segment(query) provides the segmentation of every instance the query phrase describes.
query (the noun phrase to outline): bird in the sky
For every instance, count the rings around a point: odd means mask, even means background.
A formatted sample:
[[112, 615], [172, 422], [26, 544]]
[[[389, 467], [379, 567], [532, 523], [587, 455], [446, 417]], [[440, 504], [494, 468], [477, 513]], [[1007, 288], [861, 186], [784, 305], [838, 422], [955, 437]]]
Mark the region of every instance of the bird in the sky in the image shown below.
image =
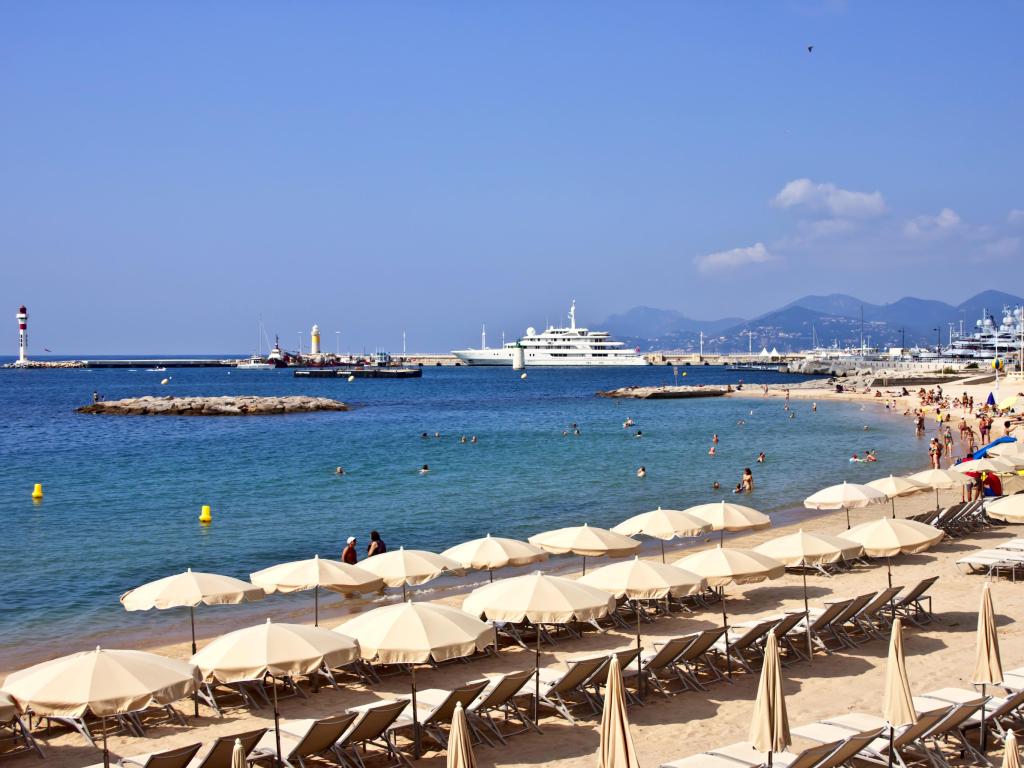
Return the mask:
[[808, 53], [812, 53], [814, 48], [814, 46], [812, 45], [808, 45], [807, 48]]

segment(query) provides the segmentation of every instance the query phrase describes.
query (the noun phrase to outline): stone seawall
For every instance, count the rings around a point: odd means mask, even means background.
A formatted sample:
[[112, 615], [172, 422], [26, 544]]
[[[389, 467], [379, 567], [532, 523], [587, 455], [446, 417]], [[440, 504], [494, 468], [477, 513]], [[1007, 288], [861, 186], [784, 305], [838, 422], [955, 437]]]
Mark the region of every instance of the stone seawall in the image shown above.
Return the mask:
[[159, 397], [147, 396], [109, 401], [102, 401], [77, 408], [76, 412], [88, 414], [127, 415], [223, 416], [271, 415], [325, 411], [348, 411], [346, 403], [326, 398], [298, 396], [274, 397], [240, 396], [205, 397]]

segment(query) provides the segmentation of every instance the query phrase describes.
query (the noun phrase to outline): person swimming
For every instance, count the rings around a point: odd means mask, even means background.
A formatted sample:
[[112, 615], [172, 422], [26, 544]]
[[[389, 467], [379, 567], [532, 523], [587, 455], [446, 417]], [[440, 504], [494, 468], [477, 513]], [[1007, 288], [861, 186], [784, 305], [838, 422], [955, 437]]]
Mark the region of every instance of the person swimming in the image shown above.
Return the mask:
[[429, 439], [429, 436], [427, 432], [423, 432], [421, 435], [421, 439]]
[[710, 456], [715, 456], [716, 454], [716, 449], [714, 445], [713, 445], [709, 447], [708, 454]]
[[817, 410], [817, 406], [816, 402], [813, 402], [812, 405], [812, 412], [816, 412]]
[[643, 436], [643, 434], [641, 430], [637, 430], [637, 431], [634, 436], [636, 437], [634, 438], [642, 438]]
[[470, 440], [471, 444], [476, 444], [478, 441], [477, 436], [475, 435], [473, 435]]
[[462, 435], [459, 440], [460, 444], [465, 444], [467, 443], [467, 439], [465, 435]]
[[636, 472], [636, 476], [639, 478], [645, 478], [647, 473], [645, 466], [640, 466]]
[[625, 421], [623, 423], [623, 428], [629, 428], [633, 426], [634, 426], [635, 422], [634, 421], [631, 417], [627, 417]]
[[346, 474], [346, 473], [343, 467], [339, 466], [335, 468], [335, 474], [341, 476]]
[[424, 464], [419, 471], [419, 474], [424, 475], [428, 473], [429, 473], [430, 469], [428, 464]]
[[712, 437], [712, 443], [716, 444], [719, 442], [719, 438], [717, 434], [718, 433], [714, 433]]
[[766, 456], [764, 452], [760, 452], [756, 460], [757, 463], [764, 463], [766, 460]]
[[720, 489], [721, 485], [720, 484], [717, 480], [712, 482], [712, 488], [716, 490]]
[[743, 492], [743, 489], [741, 483], [737, 483], [736, 487], [731, 491], [735, 494], [739, 494]]
[[854, 453], [849, 460], [849, 462], [854, 463], [862, 463], [863, 461], [858, 455], [857, 453]]

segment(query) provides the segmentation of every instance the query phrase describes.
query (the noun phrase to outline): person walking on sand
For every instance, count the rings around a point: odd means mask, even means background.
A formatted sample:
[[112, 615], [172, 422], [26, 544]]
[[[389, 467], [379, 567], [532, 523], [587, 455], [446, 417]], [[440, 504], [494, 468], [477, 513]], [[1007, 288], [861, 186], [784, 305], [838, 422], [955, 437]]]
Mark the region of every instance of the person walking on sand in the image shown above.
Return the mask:
[[357, 541], [355, 537], [350, 536], [347, 540], [346, 546], [343, 551], [341, 559], [345, 564], [356, 565], [358, 558], [357, 559], [356, 545]]
[[378, 531], [372, 530], [370, 533], [370, 543], [367, 550], [367, 558], [377, 555], [384, 554], [387, 550], [386, 543], [382, 540]]

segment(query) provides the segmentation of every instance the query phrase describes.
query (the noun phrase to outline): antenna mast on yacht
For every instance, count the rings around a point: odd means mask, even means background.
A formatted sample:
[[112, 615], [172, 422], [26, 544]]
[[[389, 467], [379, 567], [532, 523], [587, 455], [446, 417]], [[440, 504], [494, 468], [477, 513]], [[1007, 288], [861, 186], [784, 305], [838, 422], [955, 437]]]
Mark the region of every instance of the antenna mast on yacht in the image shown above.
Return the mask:
[[486, 338], [486, 325], [484, 324], [482, 325], [481, 344], [481, 349], [487, 349]]
[[575, 301], [573, 298], [569, 312], [570, 328], [575, 330], [576, 326], [575, 317]]

